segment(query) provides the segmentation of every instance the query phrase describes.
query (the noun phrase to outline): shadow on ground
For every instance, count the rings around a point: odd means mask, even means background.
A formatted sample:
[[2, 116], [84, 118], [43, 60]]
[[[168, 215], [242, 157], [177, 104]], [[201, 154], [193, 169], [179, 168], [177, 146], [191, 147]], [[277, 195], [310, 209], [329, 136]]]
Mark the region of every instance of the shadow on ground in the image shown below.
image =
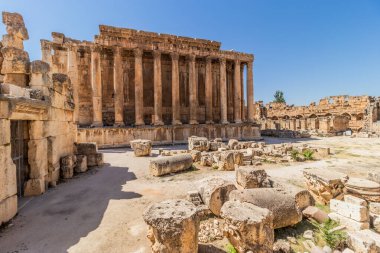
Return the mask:
[[80, 239], [98, 227], [109, 204], [110, 200], [131, 199], [142, 197], [141, 195], [133, 192], [123, 192], [121, 187], [129, 181], [137, 179], [135, 174], [128, 171], [127, 167], [116, 167], [107, 165], [100, 168], [93, 169], [86, 173], [74, 178], [66, 183], [60, 184], [54, 189], [50, 190], [42, 196], [34, 197], [20, 210], [18, 215], [8, 227], [1, 232], [0, 237], [1, 252], [38, 252], [42, 253], [47, 252], [67, 252], [67, 249], [76, 244]]

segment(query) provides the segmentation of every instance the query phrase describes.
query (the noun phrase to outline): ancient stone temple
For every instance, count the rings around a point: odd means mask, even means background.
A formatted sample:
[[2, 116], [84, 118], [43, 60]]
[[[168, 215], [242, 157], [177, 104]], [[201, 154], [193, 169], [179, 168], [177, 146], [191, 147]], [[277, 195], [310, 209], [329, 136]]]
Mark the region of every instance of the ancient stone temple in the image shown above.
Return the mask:
[[[254, 123], [253, 100], [253, 55], [249, 54], [220, 50], [221, 43], [213, 41], [113, 27], [100, 25], [100, 34], [95, 36], [94, 42], [73, 40], [59, 33], [52, 33], [53, 41], [41, 40], [42, 60], [50, 64], [54, 72], [67, 73], [73, 85], [74, 101], [78, 106], [74, 109], [75, 120], [81, 128], [78, 133], [79, 140], [88, 141], [95, 141], [104, 146], [130, 143], [128, 137], [132, 134], [161, 143], [167, 143], [185, 141], [188, 136], [195, 135], [230, 137], [249, 139], [256, 138], [260, 135], [257, 127]], [[115, 143], [116, 139], [121, 141]]]

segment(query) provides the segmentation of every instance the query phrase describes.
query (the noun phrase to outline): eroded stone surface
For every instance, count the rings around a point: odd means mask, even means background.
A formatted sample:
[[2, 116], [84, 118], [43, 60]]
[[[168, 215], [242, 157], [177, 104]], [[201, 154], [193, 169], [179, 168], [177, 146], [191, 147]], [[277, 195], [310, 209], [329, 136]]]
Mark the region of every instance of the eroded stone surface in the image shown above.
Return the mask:
[[139, 140], [134, 140], [130, 142], [131, 144], [131, 146], [134, 151], [135, 156], [139, 157], [140, 156], [150, 156], [152, 147], [152, 143], [150, 140], [146, 140], [138, 139]]
[[156, 158], [150, 162], [149, 171], [150, 169], [150, 174], [154, 176], [160, 176], [172, 173], [174, 173], [190, 169], [193, 163], [192, 155], [188, 154], [181, 154], [179, 155], [172, 156], [166, 157], [162, 157]]

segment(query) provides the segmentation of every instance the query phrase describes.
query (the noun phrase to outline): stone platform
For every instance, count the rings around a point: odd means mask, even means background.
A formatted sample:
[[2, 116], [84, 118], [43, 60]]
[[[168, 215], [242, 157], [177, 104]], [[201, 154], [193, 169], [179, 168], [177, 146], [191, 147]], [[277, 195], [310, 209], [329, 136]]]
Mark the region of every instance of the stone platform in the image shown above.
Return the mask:
[[169, 126], [152, 126], [130, 127], [110, 127], [88, 128], [79, 128], [78, 131], [77, 142], [96, 142], [100, 148], [119, 147], [123, 147], [130, 146], [130, 141], [137, 139], [147, 139], [152, 141], [153, 145], [187, 144], [188, 137], [193, 136], [197, 136], [206, 137], [210, 139], [217, 138], [221, 138], [226, 141], [229, 139], [248, 140], [260, 140], [261, 138], [259, 127], [253, 123], [244, 123], [236, 124], [233, 123], [229, 124], [208, 124]]

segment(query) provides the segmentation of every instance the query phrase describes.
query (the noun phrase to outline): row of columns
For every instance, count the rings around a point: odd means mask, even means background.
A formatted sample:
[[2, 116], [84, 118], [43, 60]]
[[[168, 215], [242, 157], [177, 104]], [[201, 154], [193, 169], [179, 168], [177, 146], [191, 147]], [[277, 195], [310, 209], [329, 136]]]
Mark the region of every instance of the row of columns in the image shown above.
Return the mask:
[[[93, 47], [91, 53], [91, 78], [93, 105], [93, 126], [97, 127], [102, 126], [102, 97], [101, 70], [100, 47]], [[123, 114], [124, 108], [124, 91], [121, 47], [114, 47], [114, 91], [115, 113], [115, 126], [124, 126]], [[143, 86], [143, 50], [138, 48], [134, 49], [135, 63], [135, 125], [138, 126], [144, 125]], [[154, 125], [163, 125], [162, 114], [162, 88], [161, 65], [161, 51], [153, 51], [154, 63]], [[179, 53], [171, 53], [172, 69], [172, 125], [181, 125], [180, 114], [180, 102], [179, 96], [180, 92], [179, 81]], [[187, 56], [189, 64], [189, 90], [190, 124], [198, 124], [197, 118], [198, 100], [198, 86], [196, 82], [196, 55]], [[234, 62], [234, 123], [242, 123], [242, 89], [241, 62], [237, 58]], [[213, 123], [212, 92], [212, 57], [206, 57], [205, 93], [206, 97], [205, 108], [206, 106], [206, 123]], [[225, 124], [229, 123], [227, 119], [227, 88], [226, 65], [226, 59], [220, 57], [220, 103], [221, 123]], [[253, 102], [253, 66], [252, 62], [247, 62], [247, 97], [248, 121], [253, 122], [254, 118]]]

